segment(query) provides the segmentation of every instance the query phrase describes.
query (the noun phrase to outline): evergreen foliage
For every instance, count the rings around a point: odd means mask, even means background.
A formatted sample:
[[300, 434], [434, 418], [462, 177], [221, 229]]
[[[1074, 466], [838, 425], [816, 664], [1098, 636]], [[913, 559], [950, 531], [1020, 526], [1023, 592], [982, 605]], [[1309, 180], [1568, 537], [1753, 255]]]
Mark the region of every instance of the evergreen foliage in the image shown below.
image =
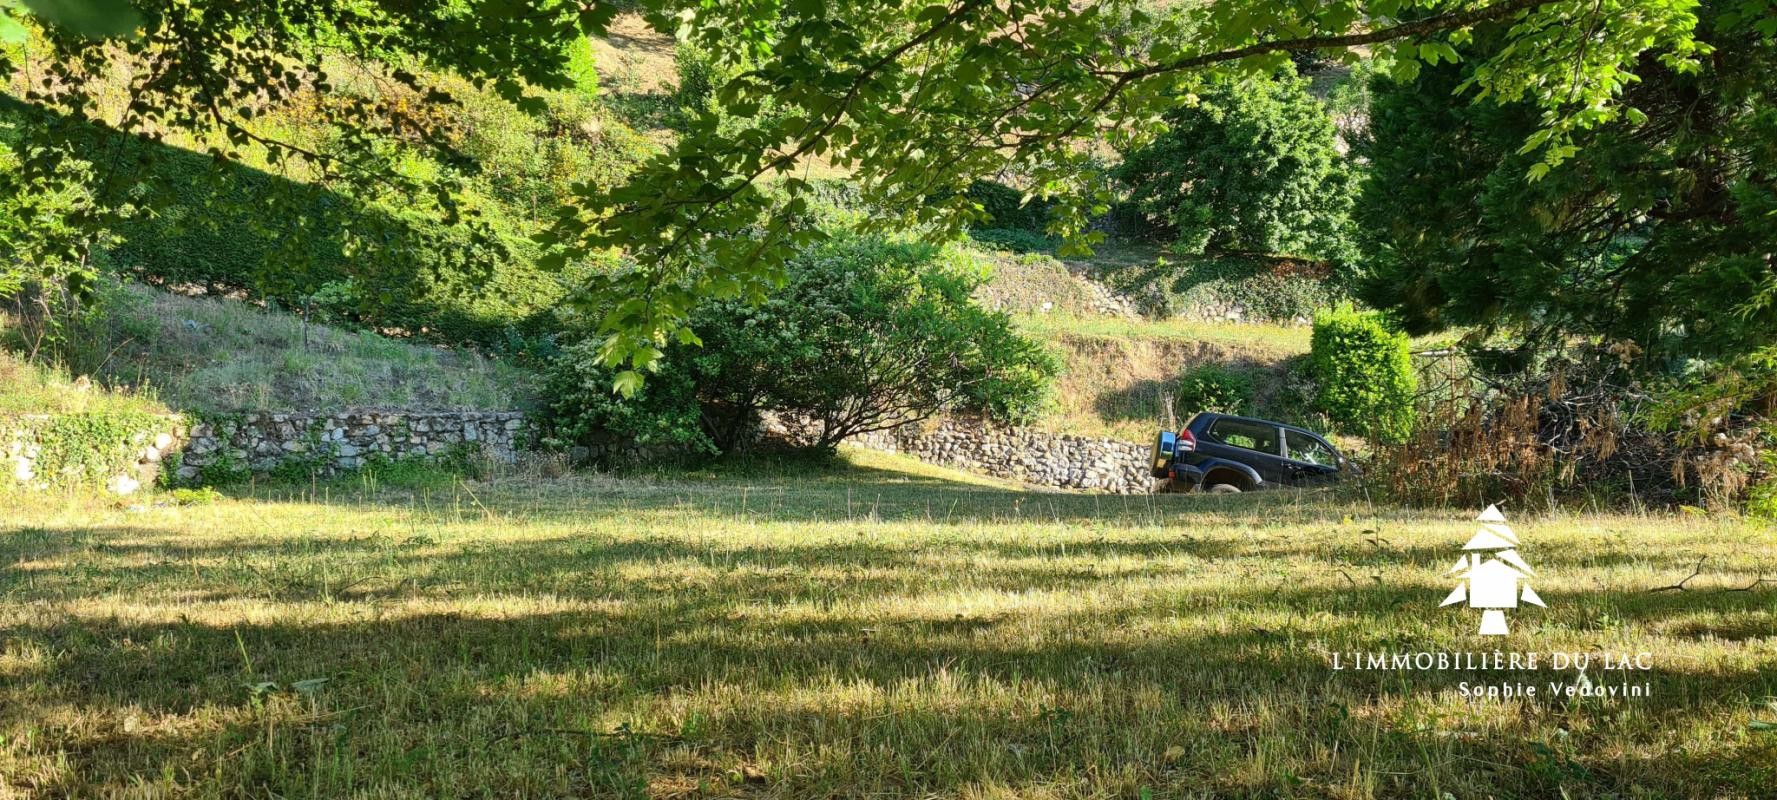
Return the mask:
[[1566, 160], [1551, 168], [1524, 147], [1543, 138], [1544, 111], [1531, 104], [1472, 104], [1453, 94], [1482, 71], [1489, 55], [1509, 45], [1503, 28], [1482, 29], [1462, 62], [1424, 69], [1412, 81], [1383, 76], [1375, 81], [1369, 135], [1360, 148], [1371, 164], [1357, 212], [1367, 273], [1361, 281], [1365, 300], [1395, 312], [1413, 334], [1466, 325], [1504, 330], [1532, 343], [1552, 343], [1574, 334], [1632, 340], [1659, 365], [1690, 356], [1734, 356], [1777, 344], [1777, 103], [1777, 31], [1763, 18], [1724, 13], [1713, 4], [1697, 32], [1716, 52], [1698, 67], [1645, 59], [1622, 91], [1629, 114], [1575, 132]]
[[1170, 130], [1151, 144], [1128, 155], [1116, 174], [1129, 189], [1129, 204], [1152, 225], [1174, 240], [1173, 249], [1182, 254], [1194, 255], [1206, 252], [1275, 254], [1336, 261], [1347, 257], [1353, 182], [1350, 168], [1335, 146], [1336, 130], [1327, 109], [1307, 92], [1308, 81], [1287, 71], [1277, 76], [1215, 80], [1197, 93], [1197, 98], [1166, 115]]

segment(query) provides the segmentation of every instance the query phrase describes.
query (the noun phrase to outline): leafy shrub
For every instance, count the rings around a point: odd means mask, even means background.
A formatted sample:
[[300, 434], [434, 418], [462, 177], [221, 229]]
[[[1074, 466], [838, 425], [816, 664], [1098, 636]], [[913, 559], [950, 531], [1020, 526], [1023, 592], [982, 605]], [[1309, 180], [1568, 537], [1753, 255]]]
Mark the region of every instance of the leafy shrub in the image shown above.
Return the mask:
[[1318, 385], [1318, 404], [1338, 428], [1380, 441], [1395, 442], [1403, 440], [1412, 432], [1414, 420], [1414, 399], [1417, 383], [1406, 335], [1388, 329], [1378, 314], [1358, 312], [1346, 306], [1316, 315], [1311, 341], [1310, 370]]
[[598, 445], [621, 439], [646, 447], [661, 447], [689, 453], [714, 452], [717, 446], [706, 431], [690, 357], [682, 351], [675, 354], [634, 393], [626, 397], [614, 392], [615, 372], [599, 363], [599, 340], [590, 339], [565, 347], [550, 363], [545, 391], [546, 406], [537, 419], [546, 446], [561, 450], [574, 445]]
[[1246, 373], [1218, 364], [1205, 364], [1186, 371], [1181, 375], [1176, 384], [1175, 407], [1181, 420], [1197, 412], [1212, 412], [1236, 414], [1250, 414], [1254, 396], [1254, 384]]
[[[398, 172], [452, 175], [460, 191], [459, 203], [474, 210], [481, 228], [464, 225], [386, 193], [304, 181], [240, 165], [219, 166], [206, 156], [154, 143], [127, 141], [125, 158], [144, 158], [149, 166], [136, 190], [138, 203], [154, 210], [123, 221], [116, 229], [119, 241], [104, 253], [110, 266], [150, 283], [195, 286], [297, 309], [318, 304], [332, 320], [454, 343], [497, 344], [510, 326], [532, 335], [555, 326], [549, 311], [575, 286], [577, 275], [552, 273], [538, 266], [542, 250], [531, 238], [545, 221], [535, 209], [556, 207], [581, 182], [605, 186], [619, 181], [649, 152], [647, 142], [583, 93], [567, 91], [547, 95], [544, 113], [533, 117], [489, 93], [465, 104], [465, 118], [446, 123], [442, 133], [466, 159], [458, 165], [431, 161], [416, 147], [394, 147], [390, 157]], [[303, 108], [283, 109], [274, 117], [280, 125], [323, 139], [338, 132], [322, 130]]]
[[680, 344], [667, 349], [664, 366], [628, 398], [611, 392], [616, 376], [599, 362], [597, 344], [590, 341], [569, 346], [551, 370], [547, 424], [552, 443], [593, 445], [617, 437], [696, 450], [733, 450], [755, 432], [760, 412], [771, 411], [794, 419], [806, 431], [806, 442], [824, 450], [853, 435], [955, 411], [981, 413], [1002, 421], [1028, 421], [1043, 405], [1058, 365], [1043, 348], [1017, 334], [1006, 315], [979, 308], [970, 297], [985, 275], [983, 267], [962, 249], [868, 237], [838, 239], [802, 252], [787, 266], [788, 283], [756, 305], [733, 300], [708, 302], [692, 315], [698, 345]]
[[1288, 324], [1310, 319], [1319, 311], [1332, 307], [1345, 298], [1326, 271], [1313, 265], [1285, 259], [1232, 256], [1190, 258], [1177, 263], [1163, 258], [1150, 263], [1110, 267], [1099, 274], [1100, 279], [1127, 296], [1136, 297], [1150, 314], [1211, 320], [1230, 319]]
[[736, 71], [721, 64], [713, 53], [691, 42], [679, 42], [675, 48], [674, 63], [678, 76], [678, 82], [674, 95], [675, 103], [690, 114], [710, 108], [718, 90], [732, 78]]
[[45, 341], [55, 342], [62, 338], [55, 326], [58, 314], [77, 307], [97, 278], [93, 263], [81, 254], [89, 247], [106, 243], [110, 237], [84, 230], [72, 221], [96, 213], [88, 182], [94, 177], [95, 163], [80, 157], [93, 151], [89, 148], [67, 148], [39, 152], [56, 163], [56, 168], [32, 177], [23, 167], [23, 159], [7, 142], [18, 139], [20, 130], [45, 122], [41, 114], [17, 111], [9, 96], [7, 104], [0, 104], [0, 255], [0, 301], [28, 298], [46, 314], [41, 332]]
[[1020, 231], [1044, 236], [1049, 219], [1049, 203], [1041, 198], [1031, 198], [1027, 203], [1023, 192], [1007, 185], [990, 181], [976, 180], [965, 191], [965, 196], [979, 206], [986, 218], [978, 223], [977, 228], [1010, 231]]
[[1046, 253], [1054, 250], [1057, 242], [1049, 236], [1021, 229], [988, 228], [970, 231], [970, 238], [980, 244], [993, 248], [1019, 253]]
[[1746, 513], [1751, 517], [1777, 522], [1777, 454], [1767, 453], [1764, 458], [1765, 479], [1751, 487], [1746, 505]]
[[689, 129], [701, 124], [713, 123], [723, 134], [737, 133], [752, 123], [768, 122], [781, 115], [778, 103], [767, 97], [748, 113], [738, 114], [720, 100], [723, 89], [733, 82], [750, 80], [749, 72], [753, 69], [753, 59], [742, 51], [731, 49], [711, 49], [694, 42], [682, 41], [675, 48], [675, 64], [679, 80], [671, 101], [676, 107], [675, 121], [680, 129]]
[[1347, 258], [1353, 189], [1351, 171], [1335, 147], [1336, 129], [1324, 106], [1308, 93], [1308, 81], [1287, 73], [1274, 78], [1216, 78], [1200, 92], [1196, 103], [1182, 105], [1166, 117], [1171, 129], [1151, 144], [1127, 155], [1116, 175], [1129, 188], [1129, 202], [1136, 212], [1174, 237], [1176, 252], [1195, 255], [1206, 251], [1268, 253], [1338, 260]]

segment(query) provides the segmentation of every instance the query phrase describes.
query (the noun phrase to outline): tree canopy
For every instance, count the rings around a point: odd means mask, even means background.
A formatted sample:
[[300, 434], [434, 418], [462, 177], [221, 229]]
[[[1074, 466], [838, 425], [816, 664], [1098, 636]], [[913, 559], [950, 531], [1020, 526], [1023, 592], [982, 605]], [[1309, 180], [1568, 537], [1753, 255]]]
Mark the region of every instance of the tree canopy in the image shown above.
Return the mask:
[[1699, 40], [1710, 50], [1700, 69], [1680, 68], [1649, 59], [1638, 64], [1622, 100], [1633, 112], [1573, 135], [1571, 156], [1531, 182], [1522, 177], [1540, 161], [1524, 144], [1541, 138], [1541, 113], [1533, 104], [1471, 105], [1452, 95], [1493, 51], [1510, 46], [1508, 32], [1496, 26], [1477, 32], [1474, 61], [1436, 66], [1410, 82], [1382, 79], [1374, 89], [1370, 135], [1361, 148], [1370, 161], [1368, 182], [1358, 209], [1364, 237], [1365, 299], [1396, 312], [1414, 333], [1454, 326], [1505, 328], [1532, 341], [1581, 334], [1632, 340], [1647, 353], [1665, 356], [1734, 356], [1777, 342], [1777, 124], [1777, 17], [1745, 17], [1717, 6], [1702, 21]]
[[[672, 337], [690, 337], [687, 315], [703, 296], [763, 298], [796, 248], [823, 234], [797, 222], [813, 188], [798, 173], [814, 158], [852, 171], [883, 225], [920, 226], [942, 236], [973, 218], [964, 189], [973, 180], [1016, 170], [1035, 193], [1056, 199], [1050, 219], [1055, 232], [1077, 236], [1112, 197], [1086, 137], [1126, 151], [1163, 129], [1163, 116], [1214, 73], [1270, 74], [1299, 52], [1356, 60], [1359, 47], [1390, 59], [1402, 76], [1456, 59], [1478, 24], [1500, 24], [1502, 40], [1472, 63], [1462, 88], [1466, 96], [1527, 105], [1537, 117], [1526, 137], [1534, 175], [1574, 156], [1576, 137], [1624, 116], [1635, 70], [1650, 59], [1675, 72], [1693, 72], [1710, 49], [1696, 39], [1693, 0], [1320, 0], [1288, 4], [1251, 0], [1182, 4], [1157, 12], [1134, 0], [1081, 4], [1065, 0], [775, 1], [722, 3], [640, 0], [647, 22], [729, 61], [751, 65], [716, 91], [720, 107], [746, 124], [723, 124], [715, 112], [699, 114], [670, 149], [647, 162], [622, 187], [586, 187], [558, 216], [548, 239], [557, 265], [619, 248], [642, 268], [595, 273], [588, 295], [609, 298], [603, 359], [636, 371], [655, 363]], [[440, 66], [494, 89], [523, 106], [538, 105], [526, 89], [566, 83], [571, 41], [606, 33], [619, 5], [555, 0], [461, 0], [437, 4], [385, 0], [139, 0], [127, 32], [105, 29], [84, 12], [121, 9], [124, 0], [30, 0], [0, 5], [10, 32], [32, 15], [48, 27], [48, 53], [7, 51], [0, 69], [23, 72], [23, 101], [67, 121], [153, 139], [171, 128], [223, 133], [215, 157], [228, 159], [235, 148], [262, 147], [340, 180], [388, 184], [451, 223], [463, 218], [448, 181], [404, 174], [381, 158], [380, 140], [426, 137], [425, 114], [457, 101], [448, 90], [426, 85], [404, 63]], [[347, 98], [326, 111], [351, 122], [354, 133], [324, 150], [281, 138], [258, 120], [265, 109], [334, 84], [342, 66], [375, 60], [377, 78], [406, 86], [426, 99], [427, 110], [378, 106], [374, 99]], [[129, 202], [104, 189], [113, 179], [105, 169], [58, 169], [58, 141], [51, 135], [22, 150], [19, 180], [37, 190], [65, 190], [97, 197], [56, 240], [37, 247], [79, 261], [79, 248]], [[1746, 0], [1742, 14], [1765, 20], [1771, 3]], [[121, 83], [93, 80], [100, 73], [126, 76]]]
[[790, 261], [788, 283], [757, 304], [733, 300], [704, 302], [692, 316], [697, 346], [671, 345], [656, 375], [628, 399], [611, 396], [612, 376], [585, 344], [573, 347], [553, 364], [549, 404], [559, 437], [570, 440], [615, 430], [645, 443], [724, 452], [744, 445], [757, 428], [761, 412], [773, 412], [805, 434], [807, 444], [827, 449], [850, 437], [920, 421], [942, 413], [965, 412], [1007, 422], [1028, 422], [1040, 410], [1058, 366], [1042, 347], [1018, 334], [1007, 315], [978, 307], [970, 298], [985, 276], [985, 265], [958, 248], [870, 236], [845, 236], [808, 248]]
[[1166, 115], [1169, 131], [1148, 145], [1126, 156], [1116, 173], [1129, 188], [1129, 202], [1150, 221], [1176, 238], [1173, 250], [1191, 255], [1209, 251], [1284, 255], [1320, 259], [1342, 259], [1348, 254], [1349, 216], [1353, 193], [1351, 171], [1337, 147], [1334, 122], [1323, 106], [1307, 92], [1307, 80], [1290, 75], [1212, 80], [1194, 101]]

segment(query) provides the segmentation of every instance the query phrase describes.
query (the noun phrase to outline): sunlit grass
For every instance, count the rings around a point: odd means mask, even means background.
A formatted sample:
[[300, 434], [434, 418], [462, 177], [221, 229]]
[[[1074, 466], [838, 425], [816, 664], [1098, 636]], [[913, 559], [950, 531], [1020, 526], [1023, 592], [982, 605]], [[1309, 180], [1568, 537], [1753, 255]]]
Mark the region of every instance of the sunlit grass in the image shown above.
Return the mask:
[[[1473, 637], [1476, 612], [1437, 608], [1473, 514], [1383, 511], [1321, 495], [1115, 497], [1025, 493], [873, 453], [839, 469], [709, 470], [691, 477], [506, 479], [421, 492], [351, 484], [269, 490], [208, 505], [126, 507], [69, 496], [5, 496], [0, 556], [0, 796], [564, 797], [1442, 797], [1763, 797], [1777, 776], [1777, 736], [1751, 729], [1777, 688], [1777, 588], [1726, 592], [1777, 572], [1772, 529], [1702, 516], [1581, 516], [1517, 521], [1547, 609], [1517, 611], [1504, 641]], [[1332, 651], [1497, 650], [1653, 651], [1655, 696], [1641, 701], [1470, 701], [1454, 692], [1465, 674], [1333, 672]], [[1705, 555], [1704, 571], [1681, 592], [1648, 591], [1684, 578]]]
[[1138, 339], [1204, 342], [1225, 346], [1249, 348], [1259, 353], [1277, 358], [1283, 358], [1308, 352], [1312, 330], [1307, 326], [1292, 326], [1257, 323], [1202, 321], [1181, 318], [1158, 320], [1105, 316], [1086, 316], [1025, 314], [1017, 317], [1018, 327], [1035, 335], [1051, 338], [1067, 335], [1111, 339]]
[[[1285, 360], [1308, 351], [1308, 328], [1263, 324], [1141, 319], [1028, 314], [1015, 317], [1020, 330], [1045, 342], [1060, 358], [1064, 369], [1058, 377], [1053, 404], [1034, 425], [1047, 430], [1145, 443], [1168, 422], [1166, 399], [1175, 396], [1177, 379], [1187, 370], [1212, 363], [1263, 373], [1256, 382], [1268, 393], [1284, 383]], [[1309, 420], [1284, 419], [1302, 425]]]
[[63, 414], [137, 412], [151, 414], [167, 413], [168, 409], [156, 400], [151, 393], [110, 392], [89, 383], [83, 385], [62, 370], [31, 362], [16, 354], [0, 349], [0, 414]]

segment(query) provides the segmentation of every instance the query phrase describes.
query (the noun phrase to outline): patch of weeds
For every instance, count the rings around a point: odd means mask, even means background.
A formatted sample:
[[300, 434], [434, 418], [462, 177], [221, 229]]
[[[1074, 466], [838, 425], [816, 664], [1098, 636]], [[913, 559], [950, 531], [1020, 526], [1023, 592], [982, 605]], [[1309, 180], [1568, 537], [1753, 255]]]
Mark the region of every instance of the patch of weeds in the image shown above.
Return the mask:
[[200, 467], [195, 478], [195, 485], [204, 486], [228, 486], [246, 482], [250, 476], [250, 471], [246, 465], [224, 449], [211, 462]]
[[371, 488], [380, 487], [412, 489], [440, 488], [448, 486], [456, 481], [460, 473], [453, 471], [449, 464], [424, 457], [392, 458], [385, 454], [377, 453], [366, 458], [356, 475], [359, 480]]
[[1058, 243], [1056, 239], [1043, 234], [1021, 229], [990, 228], [970, 231], [970, 238], [980, 244], [1017, 253], [1050, 253], [1054, 251]]
[[494, 462], [477, 442], [456, 442], [432, 461], [435, 466], [455, 475], [479, 480], [488, 477], [494, 470]]
[[167, 499], [175, 505], [182, 506], [188, 506], [211, 505], [223, 497], [215, 488], [208, 486], [194, 488], [173, 488], [167, 494]]
[[29, 436], [40, 447], [34, 466], [39, 477], [48, 483], [74, 485], [98, 483], [134, 464], [136, 454], [166, 423], [164, 419], [139, 411], [117, 410], [56, 415], [23, 422]]
[[321, 422], [317, 421], [304, 432], [302, 449], [285, 455], [267, 475], [274, 481], [293, 482], [305, 482], [325, 476], [334, 470], [337, 448], [334, 442], [326, 438]]
[[160, 469], [156, 476], [155, 485], [161, 489], [173, 489], [180, 485], [179, 471], [182, 469], [184, 457], [182, 451], [174, 450], [163, 455]]
[[1558, 730], [1555, 738], [1546, 742], [1530, 742], [1533, 757], [1527, 764], [1527, 772], [1550, 785], [1558, 785], [1592, 781], [1594, 776], [1586, 767], [1575, 758], [1574, 748], [1565, 730]]

